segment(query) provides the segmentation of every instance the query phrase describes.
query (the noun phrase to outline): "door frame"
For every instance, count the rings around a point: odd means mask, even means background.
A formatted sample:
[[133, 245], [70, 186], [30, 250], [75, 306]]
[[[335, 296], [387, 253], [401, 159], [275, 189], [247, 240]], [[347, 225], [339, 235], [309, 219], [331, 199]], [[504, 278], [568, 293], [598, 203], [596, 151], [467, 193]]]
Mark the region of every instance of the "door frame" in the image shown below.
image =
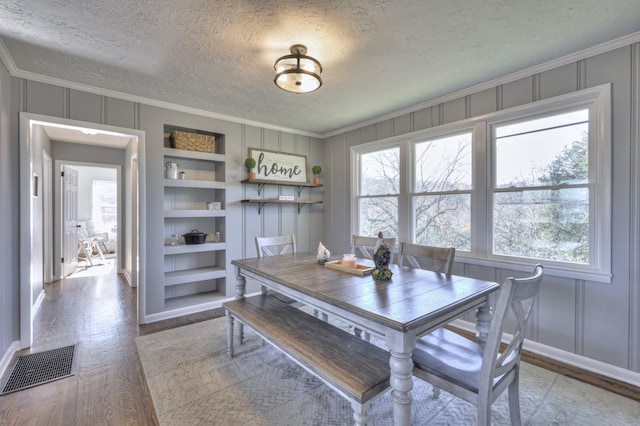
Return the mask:
[[129, 164], [129, 158], [136, 160], [136, 173], [131, 175], [127, 183], [132, 187], [122, 190], [134, 195], [125, 200], [125, 215], [132, 223], [132, 233], [126, 237], [131, 239], [131, 252], [126, 255], [132, 258], [131, 282], [137, 286], [138, 322], [142, 323], [146, 315], [145, 305], [146, 293], [146, 202], [145, 131], [67, 119], [24, 112], [20, 112], [20, 274], [20, 348], [31, 347], [33, 336], [33, 323], [32, 318], [35, 312], [31, 284], [36, 277], [32, 276], [31, 265], [32, 254], [43, 249], [41, 235], [34, 235], [31, 225], [33, 220], [32, 199], [34, 188], [34, 158], [41, 158], [42, 151], [33, 148], [32, 131], [35, 126], [48, 125], [68, 126], [95, 129], [99, 131], [118, 133], [129, 137], [129, 143], [125, 150], [126, 155], [125, 164]]

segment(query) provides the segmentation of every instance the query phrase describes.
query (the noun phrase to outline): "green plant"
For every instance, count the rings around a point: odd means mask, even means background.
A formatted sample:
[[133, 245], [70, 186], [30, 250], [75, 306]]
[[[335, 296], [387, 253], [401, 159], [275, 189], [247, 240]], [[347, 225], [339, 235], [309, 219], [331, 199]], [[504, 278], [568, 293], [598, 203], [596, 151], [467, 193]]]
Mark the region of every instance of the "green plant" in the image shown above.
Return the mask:
[[321, 166], [317, 165], [316, 165], [312, 167], [312, 172], [314, 175], [318, 175], [320, 174], [322, 170]]
[[252, 157], [248, 157], [245, 161], [244, 165], [248, 168], [246, 169], [254, 169], [256, 166], [256, 161]]

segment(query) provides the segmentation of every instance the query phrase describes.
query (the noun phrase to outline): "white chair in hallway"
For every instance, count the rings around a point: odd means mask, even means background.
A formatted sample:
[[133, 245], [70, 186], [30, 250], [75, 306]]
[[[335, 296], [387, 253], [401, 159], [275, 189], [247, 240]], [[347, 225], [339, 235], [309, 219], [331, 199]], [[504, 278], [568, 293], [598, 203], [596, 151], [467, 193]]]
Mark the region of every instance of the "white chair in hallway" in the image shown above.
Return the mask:
[[[445, 328], [440, 328], [418, 340], [412, 355], [414, 363], [413, 375], [428, 382], [433, 385], [476, 405], [478, 410], [477, 425], [491, 425], [491, 406], [501, 393], [508, 387], [509, 408], [512, 425], [520, 425], [519, 386], [519, 373], [522, 347], [528, 320], [543, 277], [543, 267], [539, 264], [534, 267], [533, 275], [526, 278], [507, 278], [501, 286], [487, 340], [486, 345], [479, 344]], [[515, 330], [505, 349], [500, 352], [505, 320], [509, 311], [515, 315]]]

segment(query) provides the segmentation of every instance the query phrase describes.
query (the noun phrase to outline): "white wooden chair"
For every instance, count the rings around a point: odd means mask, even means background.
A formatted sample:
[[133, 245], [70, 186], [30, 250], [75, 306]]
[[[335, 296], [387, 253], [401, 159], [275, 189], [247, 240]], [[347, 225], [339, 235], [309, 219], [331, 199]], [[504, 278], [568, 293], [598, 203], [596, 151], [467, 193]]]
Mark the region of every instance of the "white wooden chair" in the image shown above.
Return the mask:
[[256, 237], [255, 241], [258, 257], [278, 255], [279, 254], [285, 254], [289, 252], [293, 253], [297, 253], [295, 235], [290, 233], [289, 235], [266, 237]]
[[[255, 241], [258, 257], [271, 256], [297, 252], [295, 236], [292, 232], [292, 234], [279, 236], [267, 237], [255, 237]], [[297, 301], [277, 292], [269, 290], [268, 292], [265, 287], [261, 287], [263, 292], [277, 298], [282, 301], [289, 304], [296, 304]]]
[[[512, 425], [520, 425], [519, 388], [519, 371], [522, 346], [528, 320], [543, 277], [543, 267], [539, 263], [534, 269], [532, 277], [522, 278], [507, 278], [501, 287], [485, 347], [444, 328], [440, 328], [418, 340], [416, 347], [413, 352], [414, 375], [477, 406], [478, 412], [477, 425], [491, 425], [491, 406], [500, 394], [508, 387], [510, 417]], [[506, 316], [510, 310], [515, 316], [515, 330], [510, 341], [501, 354], [500, 348]]]
[[[378, 240], [378, 237], [373, 237], [352, 235], [351, 244], [351, 253], [357, 254], [355, 256], [367, 259], [373, 259], [374, 252], [374, 248]], [[384, 239], [390, 250], [390, 263], [393, 263], [393, 261], [395, 250], [396, 238], [385, 238]]]
[[455, 248], [451, 247], [436, 247], [405, 242], [399, 242], [399, 265], [403, 265], [407, 262], [411, 267], [425, 269], [437, 272], [441, 272], [450, 275], [452, 271], [453, 263], [455, 255]]

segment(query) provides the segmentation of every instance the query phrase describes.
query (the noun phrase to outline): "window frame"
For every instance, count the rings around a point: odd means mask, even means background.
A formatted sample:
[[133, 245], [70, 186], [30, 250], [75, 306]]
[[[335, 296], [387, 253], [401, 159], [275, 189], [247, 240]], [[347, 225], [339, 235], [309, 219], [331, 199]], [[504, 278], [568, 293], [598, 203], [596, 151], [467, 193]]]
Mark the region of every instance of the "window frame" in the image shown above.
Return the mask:
[[[411, 201], [414, 177], [412, 144], [440, 138], [472, 130], [471, 248], [470, 252], [458, 250], [455, 258], [463, 263], [519, 271], [529, 271], [532, 264], [539, 261], [545, 265], [545, 271], [548, 275], [606, 283], [611, 283], [611, 202], [612, 166], [611, 83], [593, 87], [451, 123], [351, 147], [351, 203], [351, 230], [359, 229], [358, 217], [359, 168], [359, 154], [374, 152], [396, 146], [400, 147], [400, 193], [398, 197], [398, 241], [412, 241], [414, 233], [412, 212], [408, 205]], [[550, 115], [577, 108], [589, 108], [589, 177], [594, 189], [590, 199], [590, 263], [586, 265], [555, 261], [497, 255], [492, 254], [493, 240], [493, 207], [494, 151], [493, 128], [505, 123]]]

